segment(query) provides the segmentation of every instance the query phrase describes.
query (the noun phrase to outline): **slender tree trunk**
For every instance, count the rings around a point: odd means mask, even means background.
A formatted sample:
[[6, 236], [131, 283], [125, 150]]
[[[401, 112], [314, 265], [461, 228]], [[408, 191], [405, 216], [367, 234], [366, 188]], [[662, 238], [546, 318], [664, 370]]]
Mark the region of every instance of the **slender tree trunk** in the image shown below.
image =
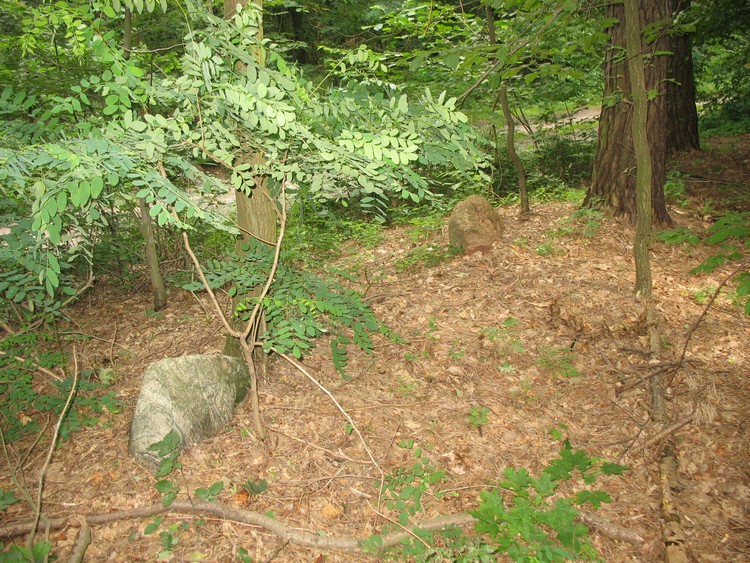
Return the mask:
[[[160, 263], [154, 233], [153, 223], [149, 211], [149, 206], [144, 198], [138, 198], [139, 218], [139, 229], [144, 239], [145, 257], [150, 276], [153, 296], [153, 310], [158, 311], [167, 306], [167, 293], [160, 267]], [[123, 33], [123, 58], [127, 61], [130, 57], [132, 46], [132, 12], [126, 5], [124, 14]]]
[[[695, 101], [695, 90], [694, 69], [690, 36], [684, 33], [670, 36], [670, 48], [671, 54], [668, 72], [667, 93], [667, 153], [672, 154], [676, 152], [691, 150], [700, 150], [697, 111]], [[687, 10], [690, 6], [690, 0], [671, 0], [674, 14]]]
[[[611, 38], [605, 61], [605, 82], [604, 101], [600, 119], [597, 145], [592, 182], [584, 201], [584, 206], [610, 208], [617, 214], [624, 215], [634, 221], [637, 214], [636, 196], [635, 157], [632, 138], [630, 134], [633, 109], [627, 60], [624, 56], [625, 40], [624, 13], [622, 4], [609, 3], [607, 15], [618, 21], [611, 30]], [[664, 198], [664, 186], [666, 179], [666, 85], [668, 56], [660, 54], [668, 50], [667, 40], [665, 36], [641, 49], [649, 56], [645, 74], [646, 88], [656, 97], [649, 95], [647, 133], [650, 145], [652, 168], [652, 198], [653, 219], [659, 223], [671, 224], [671, 220], [667, 211]], [[652, 23], [668, 20], [672, 15], [668, 1], [639, 0], [639, 27], [643, 28]]]
[[515, 149], [514, 141], [515, 123], [508, 104], [507, 86], [503, 85], [500, 89], [500, 101], [507, 128], [507, 147], [509, 156], [515, 167], [518, 176], [518, 180], [520, 203], [521, 215], [525, 215], [530, 212], [530, 208], [527, 190], [526, 176], [524, 166]]
[[[506, 142], [509, 157], [517, 171], [519, 191], [521, 216], [530, 213], [530, 207], [528, 197], [525, 168], [515, 149], [514, 139], [515, 131], [515, 122], [511, 113], [508, 101], [508, 87], [504, 83], [499, 90], [499, 98], [507, 129]], [[494, 12], [491, 6], [486, 5], [486, 20], [488, 32], [488, 40], [490, 45], [496, 45], [496, 37], [494, 19]]]
[[[277, 228], [277, 216], [275, 204], [271, 195], [268, 190], [266, 178], [260, 177], [255, 177], [255, 186], [249, 194], [239, 191], [235, 191], [237, 214], [237, 223], [244, 234], [237, 244], [237, 251], [240, 252], [243, 245], [251, 241], [255, 241], [270, 248], [275, 244]], [[260, 349], [256, 349], [254, 356], [255, 369], [262, 377], [267, 369], [267, 357]], [[224, 19], [230, 18], [235, 14], [237, 5], [245, 5], [248, 0], [224, 0]], [[225, 354], [235, 356], [242, 357], [242, 350], [240, 344], [236, 339], [228, 337], [225, 346]], [[261, 336], [264, 331], [264, 322], [262, 313], [258, 319], [258, 325], [253, 332], [253, 336]], [[235, 305], [243, 298], [260, 295], [260, 286], [246, 295], [236, 296]], [[262, 164], [262, 155], [254, 155], [247, 160], [252, 164]], [[263, 37], [262, 22], [259, 20], [256, 35], [259, 42]], [[265, 55], [259, 50], [254, 55], [259, 64], [263, 64]], [[262, 9], [263, 0], [253, 0], [253, 3]]]
[[641, 53], [641, 32], [638, 8], [638, 0], [624, 0], [627, 54], [629, 75], [632, 95], [633, 111], [631, 122], [632, 139], [634, 148], [636, 165], [636, 200], [637, 214], [634, 253], [636, 272], [635, 288], [636, 294], [647, 298], [651, 296], [652, 284], [649, 250], [649, 242], [652, 222], [651, 211], [652, 162], [648, 136], [648, 100], [643, 57]]
[[139, 216], [138, 220], [141, 233], [144, 239], [146, 262], [150, 274], [153, 296], [153, 310], [158, 311], [164, 308], [167, 303], [167, 295], [165, 286], [161, 272], [159, 258], [154, 233], [152, 221], [149, 211], [149, 204], [142, 198], [138, 198]]

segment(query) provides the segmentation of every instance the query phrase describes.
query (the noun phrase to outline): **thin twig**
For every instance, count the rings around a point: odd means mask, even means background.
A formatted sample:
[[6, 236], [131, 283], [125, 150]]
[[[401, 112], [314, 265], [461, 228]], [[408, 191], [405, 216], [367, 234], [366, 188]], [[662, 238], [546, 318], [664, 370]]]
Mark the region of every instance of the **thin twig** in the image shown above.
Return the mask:
[[692, 422], [695, 416], [695, 412], [676, 422], [663, 429], [657, 434], [645, 442], [645, 446], [647, 447], [660, 442], [665, 438], [681, 428]]
[[421, 538], [412, 531], [407, 528], [398, 522], [389, 517], [375, 509], [372, 505], [368, 499], [367, 503], [371, 510], [380, 517], [390, 522], [400, 528], [405, 532], [420, 542], [424, 545], [429, 548], [430, 546], [425, 540]]
[[[63, 378], [57, 374], [41, 366], [35, 362], [31, 362], [36, 370], [45, 374], [49, 376], [58, 381], [62, 381]], [[28, 361], [28, 358], [24, 358], [17, 356], [12, 357], [22, 365]], [[9, 355], [7, 351], [0, 350], [0, 354]]]
[[74, 345], [73, 350], [73, 356], [74, 366], [73, 379], [68, 397], [59, 416], [58, 421], [55, 427], [46, 459], [42, 467], [39, 478], [33, 528], [30, 532], [27, 546], [30, 552], [32, 552], [34, 543], [34, 539], [41, 515], [42, 511], [42, 501], [44, 484], [44, 480], [55, 449], [60, 430], [77, 390], [78, 376], [78, 363], [76, 347]]
[[334, 457], [337, 460], [343, 460], [362, 465], [371, 465], [370, 461], [355, 459], [347, 456], [341, 452], [334, 452], [321, 446], [315, 444], [287, 434], [277, 429], [271, 429], [271, 431], [298, 442], [327, 453]]
[[313, 377], [302, 364], [289, 356], [274, 349], [275, 352], [299, 371], [330, 398], [333, 403], [349, 423], [354, 431], [360, 439], [361, 442], [372, 463], [377, 469], [381, 476], [381, 479], [384, 479], [385, 475], [382, 469], [374, 457], [363, 436], [355, 423], [349, 414], [341, 405], [329, 390]]
[[727, 276], [726, 276], [716, 289], [704, 307], [701, 313], [692, 326], [685, 337], [685, 341], [678, 364], [682, 364], [686, 354], [688, 346], [693, 334], [707, 313], [709, 309], [718, 296], [722, 288], [733, 278], [749, 265], [750, 265], [750, 255], [749, 255]]

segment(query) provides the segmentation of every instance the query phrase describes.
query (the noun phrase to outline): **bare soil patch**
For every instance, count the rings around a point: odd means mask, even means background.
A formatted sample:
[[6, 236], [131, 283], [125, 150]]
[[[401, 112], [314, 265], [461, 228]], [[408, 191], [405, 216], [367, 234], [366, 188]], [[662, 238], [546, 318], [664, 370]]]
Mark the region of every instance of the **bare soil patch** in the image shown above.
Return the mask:
[[[662, 555], [658, 473], [651, 438], [644, 352], [648, 349], [642, 304], [633, 297], [632, 226], [608, 217], [588, 236], [585, 219], [570, 220], [577, 207], [567, 204], [535, 205], [532, 217], [520, 221], [514, 208], [501, 209], [506, 223], [505, 240], [489, 252], [454, 258], [433, 267], [399, 271], [393, 264], [423, 242], [447, 242], [445, 229], [417, 242], [405, 226], [387, 230], [384, 243], [372, 249], [349, 244], [335, 265], [350, 271], [380, 317], [408, 343], [379, 339], [373, 357], [351, 349], [348, 382], [332, 368], [327, 344], [323, 341], [303, 362], [351, 414], [385, 473], [414, 464], [413, 452], [397, 444], [410, 439], [449, 478], [432, 489], [448, 492], [439, 498], [430, 493], [423, 498], [425, 517], [474, 508], [480, 488], [496, 483], [505, 467], [526, 467], [534, 474], [560, 449], [549, 433], [563, 423], [572, 446], [632, 467], [623, 477], [605, 478], [597, 484], [614, 498], [597, 514], [644, 537], [639, 548], [592, 533], [605, 561], [658, 561]], [[253, 437], [249, 403], [243, 404], [223, 434], [187, 450], [180, 458], [184, 468], [173, 479], [185, 495], [220, 480], [226, 485], [218, 500], [230, 506], [268, 513], [294, 527], [333, 536], [366, 537], [386, 523], [375, 514], [377, 470], [369, 464], [363, 447], [329, 399], [287, 364], [275, 359], [269, 378], [261, 384], [260, 401], [269, 439], [262, 444]], [[127, 432], [144, 368], [150, 362], [173, 355], [221, 352], [225, 340], [204, 296], [173, 290], [164, 314], [149, 316], [148, 284], [139, 292], [125, 291], [105, 281], [68, 312], [73, 321], [66, 330], [95, 337], [77, 345], [82, 370], [111, 364], [118, 375], [115, 387], [126, 406], [123, 414], [103, 416], [99, 427], [78, 432], [56, 451], [47, 477], [44, 510], [49, 517], [104, 513], [159, 502], [153, 471], [138, 465], [127, 455]], [[750, 437], [748, 415], [750, 389], [750, 322], [728, 296], [720, 298], [696, 331], [688, 347], [688, 368], [676, 372], [670, 388], [669, 412], [675, 421], [696, 411], [709, 414], [676, 432], [680, 481], [675, 498], [689, 552], [698, 561], [748, 561], [750, 550]], [[161, 526], [179, 540], [172, 551], [175, 561], [233, 561], [242, 546], [257, 561], [376, 561], [377, 557], [345, 552], [327, 552], [288, 545], [261, 529], [216, 519], [170, 515]], [[689, 204], [673, 212], [676, 225], [704, 231], [717, 210], [736, 205], [747, 211], [750, 137], [711, 142], [711, 150], [682, 158], [678, 164], [687, 177]], [[700, 291], [716, 286], [733, 269], [731, 264], [701, 276], [687, 274], [713, 250], [704, 246], [670, 246], [657, 242], [653, 247], [655, 294], [666, 323], [662, 342], [667, 360], [679, 356], [687, 331], [701, 312]], [[143, 535], [150, 518], [96, 526], [87, 561], [154, 561], [163, 549], [159, 534]], [[22, 466], [24, 480], [33, 490], [49, 442], [47, 434]], [[51, 532], [55, 552], [66, 558], [79, 528]], [[31, 520], [31, 511], [19, 502], [3, 513], [4, 526]], [[269, 483], [266, 493], [248, 497], [239, 485], [264, 478]], [[487, 407], [489, 420], [479, 430], [467, 418], [474, 407]], [[0, 488], [13, 489], [7, 463], [0, 470]], [[555, 363], [554, 350], [571, 349], [569, 361]], [[14, 443], [11, 454], [21, 455], [30, 443]]]

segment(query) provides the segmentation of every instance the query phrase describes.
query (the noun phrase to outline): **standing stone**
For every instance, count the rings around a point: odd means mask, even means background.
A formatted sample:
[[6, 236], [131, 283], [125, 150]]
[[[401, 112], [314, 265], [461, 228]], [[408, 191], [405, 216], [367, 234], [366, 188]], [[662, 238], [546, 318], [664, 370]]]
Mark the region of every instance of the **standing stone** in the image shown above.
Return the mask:
[[450, 245], [460, 250], [465, 254], [470, 254], [479, 251], [486, 251], [492, 248], [493, 243], [500, 240], [504, 230], [502, 217], [486, 198], [478, 195], [472, 195], [456, 205], [449, 219], [448, 228]]
[[232, 416], [235, 406], [246, 396], [249, 379], [249, 372], [244, 362], [236, 358], [219, 355], [192, 355], [161, 360], [150, 364], [145, 372], [130, 431], [129, 452], [139, 460], [151, 465], [158, 465], [160, 461], [158, 454], [148, 449], [152, 444], [159, 442], [171, 431], [177, 432], [180, 437], [180, 449], [192, 445], [221, 431]]

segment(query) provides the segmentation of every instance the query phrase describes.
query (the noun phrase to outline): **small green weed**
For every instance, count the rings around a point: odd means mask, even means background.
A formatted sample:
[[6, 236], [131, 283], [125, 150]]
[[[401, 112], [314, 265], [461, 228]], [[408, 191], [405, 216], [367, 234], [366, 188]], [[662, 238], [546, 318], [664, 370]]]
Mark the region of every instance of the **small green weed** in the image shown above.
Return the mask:
[[410, 250], [404, 257], [399, 259], [394, 262], [395, 269], [400, 272], [411, 271], [423, 268], [429, 268], [434, 267], [454, 257], [459, 254], [458, 250], [444, 244], [429, 243]]
[[489, 423], [489, 413], [491, 412], [489, 408], [483, 405], [476, 405], [471, 407], [467, 417], [470, 425], [474, 428], [478, 430], [480, 435], [482, 435], [482, 427]]
[[425, 216], [408, 218], [407, 222], [411, 227], [408, 232], [408, 236], [413, 244], [419, 244], [432, 237], [433, 237], [442, 230], [443, 218], [441, 214], [430, 214]]
[[209, 502], [216, 502], [218, 496], [221, 492], [223, 490], [224, 484], [222, 481], [218, 481], [207, 488], [199, 488], [195, 490], [195, 496], [200, 499]]
[[519, 321], [512, 317], [508, 317], [503, 322], [500, 327], [481, 328], [480, 333], [483, 337], [492, 342], [499, 342], [499, 347], [498, 352], [502, 355], [506, 356], [515, 353], [521, 354], [525, 352], [525, 347], [520, 339], [515, 333], [515, 329], [518, 325]]
[[563, 253], [563, 251], [559, 249], [550, 241], [546, 241], [535, 248], [535, 252], [540, 256], [553, 255], [559, 255]]
[[482, 501], [477, 509], [469, 512], [479, 520], [474, 529], [497, 547], [497, 553], [507, 554], [513, 561], [599, 560], [598, 556], [588, 537], [588, 528], [576, 521], [578, 513], [576, 505], [590, 504], [596, 510], [602, 503], [611, 501], [609, 495], [602, 491], [581, 490], [570, 497], [551, 500], [561, 483], [572, 479], [575, 472], [586, 486], [593, 484], [599, 475], [620, 475], [628, 468], [588, 456], [583, 450], [573, 450], [568, 440], [565, 440], [557, 458], [552, 460], [538, 477], [534, 477], [524, 468], [519, 469], [507, 468], [503, 473], [505, 479], [499, 483], [500, 489], [508, 492], [508, 499], [494, 491], [481, 491], [480, 496]]
[[14, 494], [12, 491], [6, 491], [0, 488], [0, 511], [6, 510], [10, 506], [20, 501]]
[[242, 488], [246, 490], [253, 495], [258, 495], [262, 494], [267, 491], [268, 487], [268, 483], [265, 479], [261, 479], [256, 482], [249, 480], [242, 484]]
[[684, 244], [695, 245], [700, 241], [700, 237], [688, 228], [679, 227], [674, 229], [659, 231], [655, 233], [655, 239], [670, 245], [680, 245]]
[[402, 376], [397, 379], [397, 385], [395, 391], [402, 396], [406, 397], [416, 393], [419, 388], [418, 381], [407, 376]]
[[677, 170], [669, 172], [667, 180], [664, 186], [664, 192], [667, 202], [685, 208], [688, 202], [687, 193], [687, 189], [684, 180], [684, 176]]
[[[741, 260], [750, 248], [750, 213], [728, 213], [718, 219], [708, 230], [707, 244], [720, 246], [721, 250], [709, 257], [701, 264], [689, 272], [692, 274], [706, 273], [711, 272], [728, 261]], [[744, 300], [744, 310], [746, 315], [750, 315], [750, 271], [745, 270], [737, 275], [736, 300], [740, 306]]]
[[459, 360], [465, 357], [465, 351], [458, 349], [460, 350], [451, 350], [448, 355], [450, 359], [455, 360]]
[[343, 223], [344, 231], [348, 238], [356, 241], [366, 248], [374, 248], [382, 244], [385, 239], [384, 228], [382, 223], [371, 221], [346, 221]]
[[[46, 344], [53, 339], [53, 335], [42, 332], [29, 332], [7, 337], [0, 342], [0, 371], [3, 375], [4, 392], [0, 397], [0, 420], [2, 424], [4, 440], [8, 442], [16, 441], [25, 433], [39, 432], [38, 419], [48, 413], [60, 415], [73, 382], [72, 375], [60, 381], [44, 381], [35, 376], [38, 366], [51, 370], [66, 363], [63, 353], [49, 350]], [[68, 440], [71, 434], [83, 428], [100, 424], [107, 413], [119, 413], [123, 404], [114, 392], [105, 392], [108, 381], [99, 377], [95, 371], [88, 370], [81, 373], [79, 377], [77, 393], [60, 429], [61, 440]]]
[[[151, 445], [148, 449], [156, 453], [160, 460], [159, 466], [154, 476], [159, 480], [154, 484], [154, 488], [162, 495], [161, 505], [168, 508], [176, 498], [180, 488], [170, 480], [164, 478], [173, 472], [182, 468], [182, 464], [178, 461], [179, 453], [180, 438], [176, 431], [171, 431], [160, 441]], [[173, 547], [179, 542], [174, 536], [176, 525], [171, 525], [168, 530], [160, 532], [161, 543], [165, 550], [159, 554], [159, 560], [171, 559]], [[164, 516], [156, 516], [144, 529], [144, 535], [149, 535], [157, 532], [164, 521]]]
[[30, 562], [54, 560], [54, 557], [50, 557], [52, 546], [50, 542], [43, 541], [35, 542], [31, 550], [25, 546], [12, 543], [6, 552], [6, 545], [0, 540], [0, 552], [3, 561], [12, 562]]
[[715, 288], [709, 288], [711, 287], [692, 291], [692, 296], [695, 302], [700, 305], [705, 305], [716, 290]]
[[574, 365], [575, 354], [570, 348], [564, 347], [550, 347], [540, 349], [540, 356], [537, 361], [537, 365], [543, 368], [550, 370], [554, 376], [558, 376], [570, 378], [582, 375]]
[[[414, 448], [414, 440], [403, 440], [398, 444], [401, 449], [413, 450], [414, 462], [409, 468], [398, 468], [392, 473], [386, 476], [382, 485], [382, 492], [385, 506], [398, 513], [397, 519], [401, 525], [406, 525], [410, 517], [423, 510], [422, 500], [425, 494], [431, 491], [434, 485], [446, 480], [445, 472], [434, 467], [428, 457], [424, 456], [421, 447]], [[376, 488], [381, 487], [380, 483], [374, 483]], [[435, 496], [439, 497], [440, 493], [435, 491]]]
[[425, 359], [430, 357], [430, 353], [425, 350], [416, 353], [414, 352], [408, 352], [404, 354], [404, 359], [409, 362], [416, 362], [421, 359]]
[[601, 227], [603, 216], [601, 212], [595, 209], [585, 208], [581, 208], [572, 213], [570, 217], [565, 218], [561, 220], [559, 228], [554, 232], [554, 236], [572, 236], [584, 239], [591, 239], [596, 235]]

